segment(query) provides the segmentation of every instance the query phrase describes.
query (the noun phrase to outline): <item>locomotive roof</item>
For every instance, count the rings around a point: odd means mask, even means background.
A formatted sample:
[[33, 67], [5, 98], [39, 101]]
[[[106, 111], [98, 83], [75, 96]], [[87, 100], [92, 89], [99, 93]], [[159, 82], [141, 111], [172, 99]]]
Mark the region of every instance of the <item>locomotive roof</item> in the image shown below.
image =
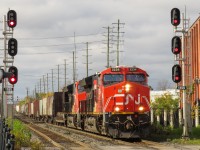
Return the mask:
[[147, 75], [149, 78], [149, 76], [145, 70], [144, 72], [144, 70], [139, 68], [135, 66], [130, 67], [128, 66], [118, 66], [114, 67], [110, 67], [106, 69], [99, 73], [103, 73], [116, 72], [121, 72], [116, 70], [119, 68], [123, 70], [120, 71], [128, 71], [128, 69], [132, 71], [129, 72], [138, 72], [143, 73]]

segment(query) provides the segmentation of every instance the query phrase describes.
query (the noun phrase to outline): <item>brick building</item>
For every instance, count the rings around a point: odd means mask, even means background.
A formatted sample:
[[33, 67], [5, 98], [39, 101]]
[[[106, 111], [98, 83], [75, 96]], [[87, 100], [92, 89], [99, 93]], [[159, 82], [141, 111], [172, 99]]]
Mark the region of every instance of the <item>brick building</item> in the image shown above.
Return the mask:
[[192, 103], [193, 107], [197, 102], [197, 99], [199, 103], [200, 89], [200, 16], [191, 26], [188, 31], [187, 36], [185, 40], [186, 46], [185, 44], [185, 49], [186, 67], [185, 71], [186, 73], [186, 84], [189, 88], [190, 86], [190, 91], [187, 92], [190, 92]]
[[[185, 58], [184, 56], [185, 62], [185, 84], [187, 88], [186, 93], [186, 105], [190, 107], [186, 110], [187, 112], [188, 110], [187, 115], [191, 114], [191, 119], [193, 120], [188, 121], [188, 123], [192, 121], [194, 126], [194, 123], [196, 127], [199, 125], [200, 121], [200, 17], [198, 17], [196, 21], [190, 26], [188, 30], [185, 34], [184, 43], [184, 50]], [[182, 91], [180, 91], [180, 95], [182, 98]], [[179, 63], [181, 64], [181, 60]], [[189, 109], [190, 109], [189, 112], [188, 109]]]
[[191, 44], [190, 42], [191, 56], [191, 62], [192, 76], [193, 84], [194, 88], [192, 98], [193, 102], [196, 103], [198, 99], [199, 102], [200, 88], [200, 56], [200, 16], [193, 24], [190, 28], [189, 30], [190, 38]]

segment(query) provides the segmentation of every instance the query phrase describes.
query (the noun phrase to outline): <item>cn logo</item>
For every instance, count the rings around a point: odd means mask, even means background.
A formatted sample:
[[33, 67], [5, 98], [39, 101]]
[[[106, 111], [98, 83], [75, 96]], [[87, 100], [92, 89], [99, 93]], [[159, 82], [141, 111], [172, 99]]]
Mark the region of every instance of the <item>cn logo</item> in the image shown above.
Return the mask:
[[138, 105], [140, 104], [140, 94], [138, 94], [138, 98], [139, 99], [135, 100], [135, 104]]
[[[133, 102], [137, 105], [140, 105], [141, 103], [141, 99], [142, 99], [144, 103], [145, 101], [148, 106], [150, 109], [150, 104], [148, 98], [146, 96], [142, 96], [139, 94], [138, 94], [136, 99], [134, 99], [134, 98], [131, 94], [127, 94], [126, 97], [124, 94], [120, 94], [122, 95], [116, 95], [113, 97], [124, 97], [125, 96], [125, 101], [126, 99], [125, 103], [121, 102], [116, 102], [116, 105], [120, 106], [121, 105], [128, 105], [130, 101], [135, 101]], [[109, 100], [110, 102], [110, 99]], [[107, 105], [106, 106], [107, 108]]]
[[141, 98], [144, 99], [149, 106], [149, 102], [146, 96], [143, 96], [141, 97], [140, 94], [138, 94], [137, 99], [134, 100], [134, 98], [131, 94], [127, 94], [126, 96], [126, 100], [125, 105], [128, 105], [131, 99], [132, 100], [134, 101], [136, 105], [140, 105], [141, 103]]
[[127, 94], [126, 96], [126, 100], [125, 105], [129, 105], [128, 104], [130, 100], [134, 100], [134, 98], [131, 94]]
[[135, 104], [138, 105], [141, 103], [140, 96], [140, 95], [139, 93], [137, 99], [134, 100], [134, 98], [131, 94], [127, 94], [126, 96], [126, 100], [125, 105], [128, 105], [130, 101], [131, 100], [135, 101]]

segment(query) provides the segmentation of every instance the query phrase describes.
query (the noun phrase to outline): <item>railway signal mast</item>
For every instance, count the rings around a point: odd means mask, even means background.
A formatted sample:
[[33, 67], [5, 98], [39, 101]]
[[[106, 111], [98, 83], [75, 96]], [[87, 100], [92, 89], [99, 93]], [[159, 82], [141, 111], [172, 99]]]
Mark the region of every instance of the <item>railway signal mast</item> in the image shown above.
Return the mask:
[[[16, 56], [18, 49], [18, 43], [16, 39], [14, 37], [13, 39], [14, 28], [16, 27], [17, 23], [17, 13], [14, 11], [16, 10], [9, 10], [7, 13], [7, 17], [5, 14], [3, 17], [3, 26], [4, 44], [4, 57], [3, 61], [4, 65], [4, 69], [0, 69], [2, 70], [0, 71], [2, 75], [1, 78], [3, 92], [2, 94], [2, 98], [3, 102], [2, 103], [1, 116], [7, 118], [8, 116], [8, 111], [7, 106], [8, 98], [9, 96], [13, 103], [14, 96], [13, 92], [14, 86], [14, 84], [16, 84], [18, 80], [18, 71], [17, 67], [13, 66], [14, 60], [14, 56]], [[10, 84], [7, 83], [9, 82]], [[7, 71], [8, 69], [8, 73]]]
[[[174, 27], [174, 32], [177, 33], [181, 33], [181, 39], [180, 36], [174, 36], [171, 41], [172, 51], [173, 54], [175, 54], [175, 61], [181, 62], [181, 65], [177, 64], [175, 64], [172, 68], [172, 80], [176, 83], [178, 84], [180, 81], [182, 84], [182, 86], [177, 86], [181, 91], [182, 89], [182, 94], [183, 112], [183, 131], [182, 138], [188, 138], [189, 136], [189, 118], [188, 107], [189, 107], [186, 100], [186, 92], [185, 73], [185, 54], [184, 43], [185, 35], [186, 31], [185, 24], [186, 19], [184, 18], [184, 14], [182, 14], [182, 18], [181, 20], [180, 10], [177, 8], [173, 8], [171, 11], [171, 23]], [[182, 29], [180, 30], [177, 29], [177, 27], [180, 23], [182, 19]], [[178, 54], [182, 53], [181, 54], [181, 55]]]

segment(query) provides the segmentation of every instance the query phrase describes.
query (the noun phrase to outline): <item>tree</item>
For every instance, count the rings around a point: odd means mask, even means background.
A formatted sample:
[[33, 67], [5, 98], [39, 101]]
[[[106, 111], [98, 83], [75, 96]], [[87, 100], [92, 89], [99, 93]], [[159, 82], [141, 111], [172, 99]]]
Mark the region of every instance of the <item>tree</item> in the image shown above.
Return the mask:
[[[157, 119], [159, 123], [160, 121], [160, 116], [162, 111], [164, 110], [164, 124], [167, 125], [167, 112], [171, 111], [171, 113], [169, 114], [173, 115], [173, 111], [178, 109], [178, 104], [179, 100], [178, 98], [174, 99], [173, 98], [171, 94], [167, 93], [164, 94], [159, 97], [155, 98], [155, 101], [151, 103], [151, 108], [155, 110], [155, 114], [157, 115]], [[170, 126], [171, 124], [173, 127], [173, 123], [171, 123], [173, 120], [170, 120]], [[171, 119], [174, 119], [172, 118], [174, 117], [170, 116]]]
[[163, 81], [159, 81], [157, 87], [158, 90], [165, 90], [171, 88], [171, 86], [168, 80], [161, 80]]

